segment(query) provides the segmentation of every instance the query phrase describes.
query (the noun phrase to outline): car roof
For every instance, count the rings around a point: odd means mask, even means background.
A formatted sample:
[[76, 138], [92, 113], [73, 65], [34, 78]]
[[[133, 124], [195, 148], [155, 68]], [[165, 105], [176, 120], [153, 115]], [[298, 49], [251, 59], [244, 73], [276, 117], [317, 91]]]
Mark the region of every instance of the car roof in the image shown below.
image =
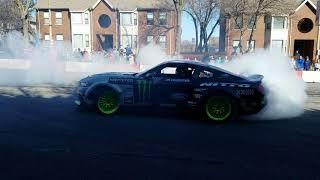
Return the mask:
[[167, 61], [166, 61], [162, 63], [163, 65], [166, 64], [178, 64], [193, 65], [204, 68], [208, 68], [210, 69], [219, 71], [225, 73], [235, 76], [245, 78], [241, 76], [242, 75], [236, 74], [234, 73], [218, 67], [214, 66], [215, 65], [206, 64], [200, 61], [188, 60], [169, 60]]
[[177, 64], [192, 65], [204, 68], [209, 68], [215, 70], [221, 71], [224, 72], [229, 73], [231, 73], [227, 71], [218, 67], [208, 64], [203, 63], [203, 62], [191, 60], [168, 60], [170, 61], [166, 61], [161, 64]]

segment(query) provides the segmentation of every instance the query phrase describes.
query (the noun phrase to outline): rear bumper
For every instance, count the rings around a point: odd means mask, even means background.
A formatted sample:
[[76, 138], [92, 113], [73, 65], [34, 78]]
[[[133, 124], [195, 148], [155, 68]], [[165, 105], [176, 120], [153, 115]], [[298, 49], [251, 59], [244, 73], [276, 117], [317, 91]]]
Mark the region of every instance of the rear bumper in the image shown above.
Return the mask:
[[245, 100], [240, 102], [240, 110], [241, 114], [246, 115], [255, 114], [261, 111], [267, 104], [267, 100], [265, 96], [258, 98], [249, 100]]

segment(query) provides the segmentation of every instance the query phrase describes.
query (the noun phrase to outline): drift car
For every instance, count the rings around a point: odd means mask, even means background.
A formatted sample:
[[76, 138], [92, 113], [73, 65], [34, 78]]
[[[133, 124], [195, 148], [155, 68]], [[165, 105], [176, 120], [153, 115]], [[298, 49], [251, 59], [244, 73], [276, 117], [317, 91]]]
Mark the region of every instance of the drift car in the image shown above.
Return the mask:
[[145, 106], [174, 105], [174, 107], [183, 107], [182, 109], [190, 108], [200, 110], [199, 112], [203, 114], [205, 118], [212, 121], [221, 122], [232, 119], [237, 115], [243, 115], [254, 114], [260, 111], [266, 105], [264, 89], [261, 83], [263, 75], [255, 75], [246, 77], [232, 73], [216, 67], [198, 62], [179, 60], [174, 61], [167, 61], [141, 73], [106, 73], [89, 76], [79, 81], [79, 86], [77, 89], [78, 99], [74, 102], [81, 107], [82, 105], [95, 107], [101, 114], [110, 115], [116, 113], [120, 106]]

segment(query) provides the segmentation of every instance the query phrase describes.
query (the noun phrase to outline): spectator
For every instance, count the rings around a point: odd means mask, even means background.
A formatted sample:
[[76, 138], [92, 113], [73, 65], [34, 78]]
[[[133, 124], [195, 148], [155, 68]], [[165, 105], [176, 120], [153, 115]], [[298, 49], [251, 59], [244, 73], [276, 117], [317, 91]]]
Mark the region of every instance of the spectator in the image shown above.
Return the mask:
[[205, 53], [202, 59], [202, 62], [207, 64], [208, 63], [210, 62], [210, 57], [208, 52], [205, 52]]
[[89, 61], [89, 55], [88, 50], [87, 52], [85, 48], [83, 52], [82, 50], [82, 55], [83, 59], [87, 61], [88, 59]]
[[304, 69], [305, 71], [309, 71], [311, 66], [311, 59], [310, 61], [309, 56], [306, 56], [306, 58], [304, 64]]
[[216, 60], [216, 64], [220, 65], [221, 63], [222, 65], [222, 58], [219, 56]]
[[302, 56], [298, 56], [300, 57], [297, 59], [295, 64], [296, 70], [301, 71], [305, 70], [304, 69], [304, 60]]
[[298, 60], [300, 57], [301, 56], [298, 50], [294, 53], [296, 54], [294, 55], [296, 60]]

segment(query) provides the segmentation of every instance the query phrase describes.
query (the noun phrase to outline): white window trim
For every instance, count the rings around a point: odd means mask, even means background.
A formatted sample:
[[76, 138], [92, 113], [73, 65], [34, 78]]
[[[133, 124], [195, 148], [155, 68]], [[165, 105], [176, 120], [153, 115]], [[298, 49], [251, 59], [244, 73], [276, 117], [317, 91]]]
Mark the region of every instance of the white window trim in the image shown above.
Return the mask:
[[[63, 34], [56, 34], [56, 41], [64, 41], [64, 37]], [[57, 37], [62, 37], [62, 39], [61, 39]]]

